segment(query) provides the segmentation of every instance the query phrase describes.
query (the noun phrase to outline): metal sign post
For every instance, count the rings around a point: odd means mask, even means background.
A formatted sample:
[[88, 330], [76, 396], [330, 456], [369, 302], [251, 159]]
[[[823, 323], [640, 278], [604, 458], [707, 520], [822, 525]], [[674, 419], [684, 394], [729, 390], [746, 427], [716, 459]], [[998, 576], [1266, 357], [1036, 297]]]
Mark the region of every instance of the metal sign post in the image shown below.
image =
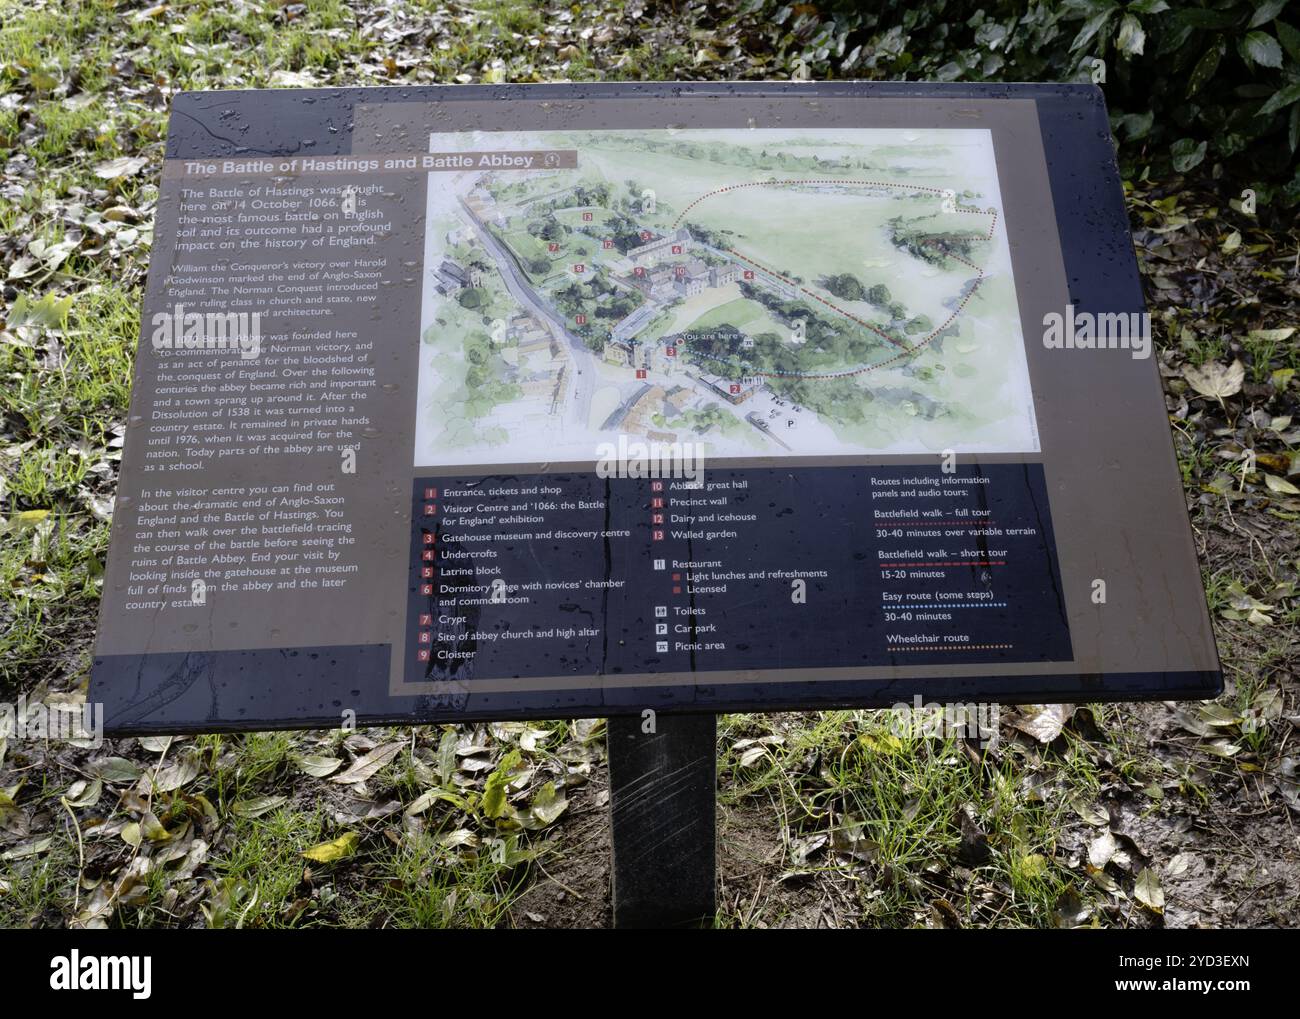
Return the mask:
[[716, 910], [716, 716], [709, 714], [668, 715], [656, 722], [657, 732], [643, 733], [643, 721], [636, 716], [609, 718], [608, 729], [612, 839], [612, 899], [615, 928], [692, 927], [710, 925]]

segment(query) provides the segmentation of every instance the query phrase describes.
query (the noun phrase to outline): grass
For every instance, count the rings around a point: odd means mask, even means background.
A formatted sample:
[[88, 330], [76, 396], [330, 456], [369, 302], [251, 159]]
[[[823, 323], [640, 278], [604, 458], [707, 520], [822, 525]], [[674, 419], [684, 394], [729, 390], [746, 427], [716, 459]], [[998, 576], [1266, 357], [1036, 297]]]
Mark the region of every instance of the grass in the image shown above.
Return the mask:
[[[863, 916], [874, 926], [911, 927], [935, 897], [967, 896], [955, 904], [965, 915], [1006, 926], [1051, 926], [1053, 908], [1068, 880], [1049, 864], [1064, 805], [1026, 803], [1017, 786], [1028, 765], [1013, 748], [999, 764], [965, 750], [958, 738], [936, 739], [896, 731], [899, 725], [887, 713], [855, 711], [825, 713], [791, 721], [783, 716], [730, 716], [722, 723], [721, 745], [740, 743], [743, 749], [723, 752], [719, 766], [731, 785], [720, 799], [724, 811], [746, 803], [762, 803], [781, 820], [786, 867], [806, 873], [838, 870], [828, 855], [800, 859], [810, 835], [827, 835], [830, 846], [870, 863], [881, 879], [861, 887]], [[1072, 782], [1082, 796], [1096, 791], [1097, 770], [1085, 757], [1074, 753]], [[962, 811], [987, 840], [987, 856], [963, 846]], [[972, 881], [954, 890], [948, 868], [965, 853], [972, 863]], [[767, 744], [762, 757], [746, 766], [743, 754], [765, 738], [781, 741]], [[723, 915], [723, 924], [744, 926], [742, 916]], [[806, 765], [810, 755], [821, 764], [814, 779]], [[977, 893], [990, 898], [975, 904]]]

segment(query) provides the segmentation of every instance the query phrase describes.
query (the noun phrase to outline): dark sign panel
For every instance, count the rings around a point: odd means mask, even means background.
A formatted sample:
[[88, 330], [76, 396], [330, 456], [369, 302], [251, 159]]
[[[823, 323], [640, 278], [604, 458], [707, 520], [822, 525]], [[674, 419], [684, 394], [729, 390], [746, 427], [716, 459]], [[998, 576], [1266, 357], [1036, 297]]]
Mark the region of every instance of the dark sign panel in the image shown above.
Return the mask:
[[1211, 697], [1221, 684], [1100, 92], [1085, 86], [755, 85], [559, 86], [189, 93], [173, 109], [91, 694], [119, 733], [415, 721], [864, 706], [940, 701]]

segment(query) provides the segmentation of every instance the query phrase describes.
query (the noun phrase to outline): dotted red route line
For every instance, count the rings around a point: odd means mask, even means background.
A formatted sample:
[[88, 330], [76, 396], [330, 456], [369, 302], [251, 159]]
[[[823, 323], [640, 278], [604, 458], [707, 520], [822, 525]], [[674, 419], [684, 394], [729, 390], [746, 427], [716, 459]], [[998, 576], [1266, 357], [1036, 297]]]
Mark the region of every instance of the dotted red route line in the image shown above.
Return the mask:
[[978, 644], [974, 645], [966, 644], [956, 645], [925, 645], [906, 647], [889, 646], [887, 650], [891, 653], [896, 652], [939, 651], [1001, 650], [1006, 649], [1011, 649], [1015, 646], [1011, 644]]
[[[980, 522], [973, 523], [963, 522], [927, 522], [913, 522], [905, 523], [900, 526], [907, 528], [917, 528], [929, 525], [938, 526], [946, 528], [959, 528], [980, 527], [997, 526]], [[875, 521], [874, 526], [878, 527], [882, 527], [885, 525]]]
[[913, 356], [923, 349], [951, 325], [962, 312], [985, 278], [983, 269], [960, 256], [950, 252], [945, 253], [946, 257], [954, 258], [976, 271], [978, 277], [952, 314], [937, 328], [910, 348], [873, 326], [828, 302], [814, 293], [732, 249], [726, 249], [766, 273], [800, 290], [843, 315], [879, 334], [901, 349], [899, 354], [874, 364], [839, 372], [823, 373], [775, 372], [752, 372], [756, 376], [771, 377], [802, 378], [820, 380], [850, 377], [877, 370]]
[[728, 252], [753, 266], [759, 270], [782, 281], [821, 303], [834, 311], [879, 335], [895, 346], [905, 351], [910, 350], [905, 343], [888, 334], [874, 325], [833, 304], [814, 292], [796, 283], [792, 280], [762, 265], [753, 259], [729, 247]]
[[[674, 229], [678, 228], [692, 209], [699, 204], [714, 196], [733, 191], [759, 187], [773, 187], [811, 185], [822, 185], [880, 187], [901, 190], [920, 191], [943, 196], [947, 189], [904, 183], [848, 179], [792, 179], [737, 183], [712, 190], [694, 199], [682, 212], [674, 223]], [[965, 209], [958, 206], [954, 210], [959, 212], [994, 216], [994, 220], [986, 239], [991, 239], [997, 219], [997, 211], [990, 213], [984, 210]]]
[[990, 212], [963, 208], [958, 206], [954, 210], [961, 213], [992, 215], [992, 220], [988, 234], [985, 236], [984, 240], [991, 240], [995, 231], [998, 221], [999, 213], [995, 208]]
[[933, 566], [945, 567], [966, 566], [997, 566], [1006, 565], [1007, 561], [993, 561], [964, 560], [960, 561], [932, 561], [910, 562], [887, 562], [878, 564], [880, 568], [885, 569], [899, 567], [910, 567]]
[[[900, 350], [899, 354], [875, 364], [839, 372], [823, 373], [776, 372], [752, 372], [757, 377], [800, 378], [823, 380], [851, 377], [886, 367], [913, 356], [926, 347], [955, 321], [984, 280], [984, 270], [956, 253], [944, 252], [944, 256], [956, 259], [977, 272], [977, 279], [947, 320], [912, 347], [790, 279], [732, 248], [727, 248], [728, 252], [768, 275], [800, 291], [841, 315], [879, 335]], [[705, 193], [688, 204], [673, 225], [675, 230], [695, 206], [711, 197], [727, 192], [757, 187], [804, 185], [845, 185], [882, 187], [925, 192], [943, 195], [945, 190], [921, 185], [874, 181], [835, 179], [807, 179], [803, 180], [779, 180], [733, 184]], [[998, 221], [998, 212], [955, 207], [956, 212], [993, 216], [985, 241], [992, 238]]]
[[983, 525], [985, 524], [992, 525], [996, 522], [989, 520], [972, 520], [968, 518], [896, 518], [884, 520], [873, 520], [872, 522], [878, 525], [894, 523], [937, 523], [952, 524], [956, 523], [963, 524]]

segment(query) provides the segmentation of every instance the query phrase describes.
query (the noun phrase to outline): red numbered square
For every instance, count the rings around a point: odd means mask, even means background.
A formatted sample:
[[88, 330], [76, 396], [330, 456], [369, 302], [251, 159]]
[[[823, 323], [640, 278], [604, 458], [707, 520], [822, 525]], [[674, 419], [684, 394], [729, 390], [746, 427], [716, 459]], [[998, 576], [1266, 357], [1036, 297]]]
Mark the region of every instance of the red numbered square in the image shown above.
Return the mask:
[[613, 248], [613, 241], [609, 239], [604, 239], [602, 242], [602, 247], [605, 249], [609, 249]]
[[653, 481], [651, 485], [651, 490], [657, 492], [663, 490], [663, 481]]
[[634, 268], [634, 275], [638, 277], [645, 277], [646, 271], [644, 267], [639, 266]]
[[421, 584], [421, 595], [430, 596], [434, 593], [434, 585], [430, 584]]
[[594, 215], [590, 212], [582, 212], [582, 219], [585, 221], [592, 221]]
[[664, 532], [661, 530], [655, 530], [652, 535], [653, 541], [662, 541], [664, 538]]
[[422, 579], [432, 579], [434, 575], [434, 571], [433, 567], [421, 567], [421, 575]]
[[585, 264], [579, 263], [573, 265], [573, 269], [574, 273], [579, 274], [585, 273]]
[[559, 244], [556, 242], [549, 242], [547, 247], [549, 252], [554, 253], [559, 251]]
[[434, 534], [428, 532], [424, 532], [422, 537], [424, 545], [431, 545], [435, 544], [435, 538]]
[[577, 325], [585, 325], [587, 322], [587, 316], [584, 314], [577, 314], [575, 317], [575, 321]]
[[664, 523], [664, 514], [652, 514], [652, 524], [659, 525]]
[[683, 250], [682, 245], [672, 245], [671, 250], [673, 255], [677, 255], [682, 254]]
[[424, 644], [431, 644], [432, 640], [432, 635], [430, 631], [423, 631], [419, 633], [419, 643]]
[[647, 379], [647, 370], [643, 369], [636, 369], [636, 379]]
[[667, 347], [665, 351], [667, 357], [676, 357], [676, 347]]
[[427, 487], [424, 490], [424, 498], [427, 500], [432, 500], [437, 498], [437, 488]]
[[730, 393], [734, 395], [741, 393], [741, 387], [736, 384], [730, 384], [729, 389]]
[[432, 625], [432, 614], [423, 613], [419, 615], [419, 625], [423, 627]]
[[417, 651], [417, 659], [422, 662], [426, 662], [430, 660], [430, 649], [422, 648]]
[[754, 272], [750, 270], [745, 270], [743, 273], [743, 278], [747, 280], [751, 280], [755, 278]]
[[651, 507], [656, 509], [663, 508], [664, 504], [664, 500], [660, 496], [652, 499]]
[[422, 561], [434, 561], [435, 557], [434, 551], [432, 549], [423, 551], [422, 556]]
[[432, 516], [436, 514], [436, 504], [425, 504], [423, 510], [425, 516]]

